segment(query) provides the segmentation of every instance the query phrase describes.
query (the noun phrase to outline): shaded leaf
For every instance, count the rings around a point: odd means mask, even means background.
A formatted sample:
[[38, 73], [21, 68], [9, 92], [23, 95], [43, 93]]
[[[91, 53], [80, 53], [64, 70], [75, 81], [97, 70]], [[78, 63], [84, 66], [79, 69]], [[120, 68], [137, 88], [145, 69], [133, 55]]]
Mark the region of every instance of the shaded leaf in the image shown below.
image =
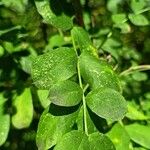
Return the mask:
[[112, 89], [108, 88], [99, 88], [95, 90], [94, 90], [87, 95], [86, 99], [88, 107], [95, 113], [99, 116], [106, 119], [114, 121], [117, 120], [122, 119], [127, 111], [127, 105], [125, 100], [123, 96], [118, 92]]
[[54, 149], [55, 150], [90, 150], [88, 139], [88, 137], [86, 136], [84, 132], [75, 130], [73, 131], [72, 131], [64, 135], [60, 141], [58, 143]]
[[36, 138], [36, 143], [38, 147], [39, 150], [43, 150], [48, 149], [52, 147], [56, 144], [61, 140], [63, 135], [71, 130], [76, 118], [76, 112], [72, 114], [61, 116], [55, 116], [48, 112], [49, 109], [46, 109], [43, 113], [41, 117], [39, 122], [38, 127]]
[[48, 89], [54, 84], [55, 84], [60, 81], [64, 81], [68, 79], [73, 76], [76, 72], [76, 68], [77, 58], [75, 51], [72, 49], [64, 47], [56, 49], [37, 57], [33, 63], [32, 66], [32, 77], [35, 84], [38, 88], [43, 89]]
[[13, 103], [14, 107], [16, 108], [16, 112], [12, 117], [12, 123], [16, 128], [20, 129], [24, 128], [29, 127], [30, 124], [32, 120], [33, 114], [33, 107], [31, 93], [29, 88], [26, 88], [22, 94], [16, 97]]
[[80, 103], [80, 102], [82, 98], [82, 90], [78, 84], [74, 82], [67, 80], [68, 81], [64, 81], [54, 85], [50, 88], [49, 95], [49, 97], [50, 101], [56, 105], [62, 106], [66, 106], [66, 107], [70, 106], [74, 106]]
[[113, 144], [109, 138], [103, 134], [98, 133], [100, 132], [96, 132], [91, 134], [90, 133], [88, 140], [89, 138], [90, 146], [91, 150], [98, 150], [102, 149], [103, 150], [116, 150]]

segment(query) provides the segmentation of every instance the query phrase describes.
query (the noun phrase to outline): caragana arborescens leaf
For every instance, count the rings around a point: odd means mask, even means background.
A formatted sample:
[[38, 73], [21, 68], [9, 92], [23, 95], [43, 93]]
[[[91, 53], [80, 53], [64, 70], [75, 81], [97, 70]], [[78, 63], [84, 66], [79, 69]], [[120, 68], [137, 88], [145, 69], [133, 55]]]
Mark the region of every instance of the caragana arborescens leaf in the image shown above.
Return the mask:
[[76, 112], [68, 115], [60, 116], [55, 116], [50, 113], [48, 107], [43, 113], [41, 117], [39, 122], [38, 127], [36, 138], [36, 143], [38, 147], [39, 150], [46, 150], [52, 147], [56, 144], [61, 140], [63, 135], [68, 132], [71, 131], [72, 127], [75, 122], [77, 114]]
[[116, 150], [112, 142], [108, 137], [103, 134], [98, 133], [100, 132], [96, 132], [91, 134], [90, 134], [88, 139], [89, 139], [90, 144], [90, 148], [92, 148], [89, 150], [101, 150], [99, 149], [104, 150]]
[[71, 35], [75, 43], [75, 45], [77, 45], [80, 49], [81, 52], [87, 51], [91, 53], [91, 54], [96, 56], [97, 58], [98, 56], [97, 51], [92, 45], [92, 43], [87, 32], [82, 28], [80, 27], [73, 27], [73, 29], [71, 31]]
[[111, 140], [114, 144], [116, 148], [116, 150], [129, 150], [130, 138], [127, 132], [123, 126], [122, 126], [118, 123], [116, 124], [112, 127], [112, 128], [107, 134], [107, 135]]
[[[84, 124], [83, 120], [84, 118], [83, 105], [80, 109], [79, 113], [78, 114], [77, 120], [76, 121], [78, 129], [79, 130], [83, 131], [84, 129]], [[87, 124], [88, 134], [90, 134], [97, 131], [96, 127], [90, 117], [89, 113], [87, 111], [87, 115], [86, 118]]]
[[56, 0], [35, 0], [35, 3], [38, 11], [43, 18], [45, 22], [50, 24], [56, 27], [57, 28], [59, 28], [63, 30], [67, 30], [73, 27], [73, 22], [71, 18], [72, 17], [70, 17], [64, 13], [63, 2], [64, 1]]
[[146, 126], [135, 123], [134, 124], [128, 125], [127, 124], [126, 129], [131, 139], [136, 143], [148, 149], [150, 149], [150, 126]]
[[105, 88], [106, 87], [114, 89], [118, 91], [121, 91], [120, 82], [117, 76], [110, 66], [104, 61], [97, 58], [93, 56], [88, 53], [82, 53], [79, 59], [79, 63], [81, 72], [81, 76], [83, 77], [84, 81], [88, 83], [92, 88], [93, 89], [97, 89], [95, 88], [101, 87]]
[[39, 89], [49, 89], [52, 85], [57, 83], [61, 81], [64, 81], [73, 76], [76, 72], [77, 57], [75, 51], [72, 49], [66, 47], [63, 47], [56, 49], [42, 55], [37, 57], [33, 63], [32, 66], [32, 77], [35, 84]]
[[54, 149], [55, 150], [90, 150], [90, 147], [87, 135], [82, 131], [79, 131], [76, 130], [72, 131], [68, 133], [66, 133], [58, 143]]
[[108, 88], [99, 88], [97, 89], [92, 91], [87, 95], [86, 99], [88, 107], [95, 113], [99, 116], [106, 119], [114, 121], [121, 119], [125, 116], [125, 114], [127, 111], [127, 105], [125, 100], [123, 96], [118, 92], [112, 89]]
[[92, 44], [92, 43], [87, 32], [81, 27], [73, 27], [72, 31], [71, 29], [71, 34], [73, 38], [76, 43], [81, 49], [87, 47]]
[[22, 94], [16, 97], [13, 103], [14, 107], [16, 108], [16, 112], [12, 117], [12, 123], [16, 128], [20, 129], [25, 128], [29, 126], [32, 120], [33, 114], [33, 108], [32, 99], [31, 92], [29, 88], [26, 88]]
[[67, 81], [60, 82], [52, 86], [49, 91], [49, 100], [56, 105], [69, 107], [70, 106], [74, 106], [80, 103], [80, 102], [82, 98], [82, 90], [78, 84], [72, 81], [67, 80]]

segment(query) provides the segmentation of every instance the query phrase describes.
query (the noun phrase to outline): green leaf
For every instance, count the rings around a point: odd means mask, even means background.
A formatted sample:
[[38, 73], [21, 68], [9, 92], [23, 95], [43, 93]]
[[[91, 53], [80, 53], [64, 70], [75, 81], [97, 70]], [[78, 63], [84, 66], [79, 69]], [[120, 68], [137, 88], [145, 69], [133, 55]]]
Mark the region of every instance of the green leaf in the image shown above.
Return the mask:
[[73, 131], [72, 131], [64, 135], [60, 141], [58, 143], [54, 149], [55, 150], [90, 150], [89, 141], [88, 143], [88, 138], [85, 134], [84, 132], [75, 130]]
[[150, 135], [150, 127], [148, 126], [141, 125], [136, 123], [129, 125], [126, 126], [126, 129], [131, 139], [136, 143], [146, 148], [150, 149], [150, 137], [149, 139]]
[[89, 47], [89, 45], [92, 45], [92, 43], [87, 32], [81, 27], [73, 27], [72, 31], [71, 29], [71, 34], [74, 40], [79, 47], [81, 49]]
[[[84, 121], [83, 123], [84, 118], [83, 105], [80, 109], [76, 122], [77, 124], [78, 130], [83, 131], [84, 129]], [[87, 124], [88, 134], [90, 134], [97, 131], [97, 130], [93, 122], [90, 117], [88, 112], [85, 114], [87, 115], [86, 118]]]
[[40, 102], [43, 108], [47, 108], [50, 103], [50, 102], [49, 98], [48, 100], [49, 90], [37, 90], [38, 95], [39, 99]]
[[116, 14], [112, 15], [112, 21], [116, 24], [121, 24], [127, 21], [126, 14], [122, 13], [123, 14]]
[[10, 116], [8, 115], [4, 115], [0, 114], [0, 146], [4, 144], [7, 138], [10, 126]]
[[9, 7], [13, 9], [14, 10], [18, 11], [19, 13], [23, 13], [25, 10], [28, 3], [28, 0], [14, 0], [16, 1], [10, 0], [5, 1], [7, 0], [1, 0], [1, 2], [6, 6], [4, 7]]
[[4, 51], [5, 52], [3, 47], [1, 45], [0, 48], [0, 57], [4, 55]]
[[149, 139], [150, 135], [150, 126], [146, 126], [134, 123], [135, 124], [128, 125], [127, 124], [126, 129], [131, 139], [136, 143], [146, 148], [150, 149], [150, 137]]
[[64, 81], [54, 85], [50, 88], [49, 95], [49, 97], [50, 101], [56, 105], [62, 106], [66, 106], [66, 107], [70, 106], [74, 106], [80, 103], [80, 102], [82, 98], [82, 90], [78, 84], [74, 82], [67, 80], [68, 81]]
[[[119, 28], [121, 31], [121, 33], [129, 33], [131, 30], [131, 28], [129, 24], [127, 23], [123, 23], [119, 24], [114, 24], [114, 25], [115, 28]], [[118, 58], [117, 54], [116, 57], [117, 58]], [[114, 56], [115, 56], [115, 55], [114, 54]]]
[[75, 122], [76, 117], [76, 113], [71, 114], [62, 116], [55, 116], [48, 112], [49, 110], [50, 109], [46, 109], [43, 113], [41, 117], [39, 122], [38, 127], [36, 138], [36, 143], [37, 145], [39, 150], [44, 150], [48, 149], [52, 147], [56, 144], [61, 140], [63, 135], [68, 132], [71, 131], [72, 127]]
[[89, 138], [90, 146], [91, 150], [101, 150], [99, 149], [106, 150], [116, 150], [113, 144], [109, 138], [103, 134], [101, 134], [97, 132], [90, 134], [88, 140]]
[[116, 148], [116, 150], [129, 150], [130, 138], [127, 132], [123, 126], [122, 126], [118, 123], [116, 124], [112, 127], [112, 128], [107, 134], [108, 136], [114, 144]]
[[73, 27], [73, 23], [71, 18], [64, 13], [65, 8], [63, 8], [63, 2], [59, 0], [35, 0], [35, 3], [38, 11], [43, 18], [45, 22], [50, 24], [57, 28], [59, 28], [63, 30], [67, 30], [72, 28]]
[[146, 1], [144, 0], [131, 0], [131, 5], [130, 5], [133, 12], [136, 13], [140, 12], [146, 5]]
[[80, 27], [75, 27], [71, 30], [71, 34], [74, 44], [76, 45], [80, 48], [81, 52], [88, 52], [97, 57], [98, 57], [97, 50], [98, 49], [95, 49], [92, 45], [92, 43], [87, 32], [82, 28]]
[[118, 60], [119, 59], [118, 56], [119, 58], [118, 50], [121, 46], [121, 42], [119, 40], [112, 37], [108, 38], [107, 39], [103, 45], [102, 44], [102, 49], [107, 52], [111, 54], [112, 56]]
[[4, 105], [6, 101], [2, 94], [0, 94], [0, 146], [4, 144], [7, 138], [9, 132], [10, 126], [10, 115], [6, 114], [4, 114], [4, 111], [5, 107], [4, 106], [6, 105]]
[[16, 128], [20, 129], [24, 128], [29, 127], [30, 124], [32, 120], [33, 116], [33, 109], [32, 98], [31, 93], [29, 88], [26, 88], [22, 94], [16, 97], [13, 103], [13, 105], [16, 109], [16, 113], [12, 116], [12, 123]]
[[129, 102], [128, 104], [128, 113], [126, 115], [127, 118], [134, 120], [145, 120], [150, 119], [146, 116], [131, 104]]
[[32, 63], [33, 59], [32, 55], [31, 55], [27, 57], [21, 57], [20, 62], [22, 70], [29, 74], [31, 74]]
[[135, 72], [132, 74], [132, 78], [135, 80], [141, 82], [139, 81], [144, 81], [148, 79], [148, 77], [146, 73], [142, 72]]
[[112, 69], [105, 61], [101, 60], [98, 59], [91, 55], [87, 53], [83, 53], [79, 58], [79, 63], [81, 72], [81, 76], [82, 76], [85, 82], [89, 83], [93, 90], [99, 87], [108, 87], [114, 89], [118, 91], [121, 91], [120, 82], [117, 76]]
[[128, 16], [131, 22], [135, 25], [140, 26], [144, 26], [149, 25], [149, 21], [148, 20], [145, 16], [141, 14], [136, 14], [138, 15], [134, 14], [129, 14]]
[[61, 47], [64, 43], [65, 45], [64, 37], [58, 34], [55, 35], [52, 35], [54, 36], [50, 37], [49, 42], [46, 48], [47, 49], [49, 50], [51, 47], [51, 49], [55, 47]]
[[99, 88], [95, 90], [94, 90], [87, 95], [86, 99], [88, 107], [95, 113], [99, 116], [106, 119], [114, 121], [121, 119], [125, 116], [125, 114], [127, 111], [127, 105], [125, 100], [123, 96], [118, 92], [112, 89], [108, 88]]
[[112, 0], [108, 0], [107, 4], [107, 8], [110, 12], [115, 13], [117, 13], [119, 4], [123, 1], [121, 0], [114, 0], [116, 1]]
[[134, 149], [132, 150], [148, 150], [142, 147], [134, 147]]
[[77, 57], [75, 51], [72, 49], [64, 47], [56, 49], [37, 57], [33, 63], [32, 68], [32, 77], [35, 84], [38, 88], [43, 89], [49, 89], [52, 85], [57, 83], [61, 81], [64, 81], [68, 79], [73, 76], [76, 72]]

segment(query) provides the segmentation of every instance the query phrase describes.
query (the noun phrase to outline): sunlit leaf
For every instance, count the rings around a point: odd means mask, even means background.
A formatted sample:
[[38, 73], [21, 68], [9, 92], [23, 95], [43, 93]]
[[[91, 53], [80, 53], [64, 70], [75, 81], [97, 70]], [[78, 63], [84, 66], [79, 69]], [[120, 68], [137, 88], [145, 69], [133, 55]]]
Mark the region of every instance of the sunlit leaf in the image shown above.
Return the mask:
[[150, 137], [149, 139], [150, 135], [150, 126], [141, 125], [136, 123], [129, 125], [126, 126], [126, 129], [131, 139], [136, 143], [146, 148], [150, 149]]
[[111, 139], [114, 144], [116, 148], [116, 150], [129, 150], [130, 138], [127, 132], [123, 126], [122, 126], [118, 123], [116, 124], [115, 124], [112, 128], [107, 134], [110, 139]]
[[74, 82], [70, 81], [66, 80], [68, 81], [61, 82], [52, 86], [49, 91], [49, 100], [56, 105], [63, 106], [73, 106], [79, 104], [82, 98], [82, 90], [78, 84]]
[[79, 61], [81, 73], [82, 76], [85, 81], [85, 82], [89, 83], [93, 90], [99, 87], [106, 87], [114, 89], [118, 91], [121, 91], [120, 83], [118, 78], [114, 71], [112, 69], [105, 61], [101, 60], [98, 59], [91, 55], [87, 53], [82, 53], [79, 59]]
[[26, 88], [23, 93], [15, 98], [13, 104], [16, 109], [16, 113], [12, 116], [12, 123], [16, 128], [20, 129], [24, 128], [29, 127], [30, 124], [32, 120], [33, 116], [33, 109], [32, 98], [31, 93], [29, 88]]
[[56, 27], [57, 28], [59, 28], [63, 30], [67, 30], [71, 28], [72, 28], [73, 24], [72, 20], [69, 16], [64, 13], [63, 2], [62, 2], [58, 0], [46, 0], [38, 1], [40, 0], [35, 0], [35, 3], [38, 11], [41, 15], [46, 23], [48, 23]]
[[135, 25], [140, 26], [144, 26], [149, 25], [149, 21], [145, 16], [141, 14], [136, 14], [138, 15], [134, 14], [129, 14], [128, 16], [131, 22]]
[[40, 102], [43, 108], [47, 108], [50, 103], [50, 102], [49, 98], [48, 100], [49, 90], [37, 90], [38, 95], [39, 99]]
[[48, 89], [54, 84], [55, 84], [60, 81], [64, 81], [68, 79], [73, 76], [76, 72], [76, 68], [77, 58], [75, 51], [72, 49], [64, 47], [63, 47], [51, 51], [42, 55], [37, 57], [33, 63], [32, 68], [32, 77], [35, 84], [39, 89]]

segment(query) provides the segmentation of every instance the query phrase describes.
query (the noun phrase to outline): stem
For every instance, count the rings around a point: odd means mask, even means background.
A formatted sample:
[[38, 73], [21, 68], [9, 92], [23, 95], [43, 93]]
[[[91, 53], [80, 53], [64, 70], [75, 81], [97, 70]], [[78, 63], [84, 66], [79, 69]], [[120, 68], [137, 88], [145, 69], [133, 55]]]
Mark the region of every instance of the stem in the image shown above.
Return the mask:
[[120, 72], [120, 76], [124, 76], [134, 73], [136, 71], [143, 71], [150, 70], [150, 65], [139, 65], [141, 66], [136, 66], [130, 67], [130, 68], [126, 70], [121, 73]]
[[[77, 70], [78, 76], [79, 84], [83, 92], [82, 97], [83, 107], [83, 111], [84, 125], [84, 130], [86, 135], [88, 135], [87, 120], [87, 114], [86, 110], [87, 110], [86, 106], [86, 102], [84, 92], [85, 92], [85, 88], [83, 88], [83, 86], [81, 76], [79, 62], [78, 60], [77, 65]], [[78, 55], [76, 47], [75, 42], [72, 36], [72, 40], [73, 46], [77, 56], [78, 58]]]

